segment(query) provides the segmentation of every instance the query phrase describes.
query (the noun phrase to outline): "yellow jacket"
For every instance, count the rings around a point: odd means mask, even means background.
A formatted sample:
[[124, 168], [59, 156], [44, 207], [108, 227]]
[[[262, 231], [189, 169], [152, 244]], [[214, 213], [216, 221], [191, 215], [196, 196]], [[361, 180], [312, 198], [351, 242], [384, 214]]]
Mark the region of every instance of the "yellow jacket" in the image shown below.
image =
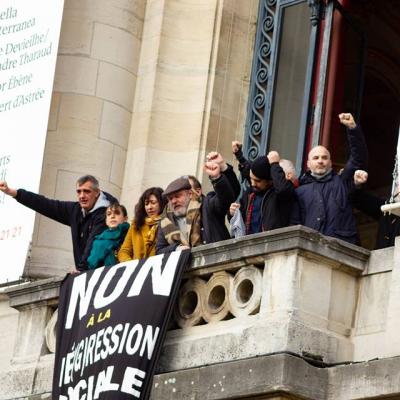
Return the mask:
[[124, 241], [118, 252], [118, 261], [123, 262], [135, 259], [140, 259], [149, 257], [155, 255], [155, 246], [159, 217], [155, 218], [147, 217], [143, 226], [138, 230], [137, 230], [133, 221], [127, 233]]

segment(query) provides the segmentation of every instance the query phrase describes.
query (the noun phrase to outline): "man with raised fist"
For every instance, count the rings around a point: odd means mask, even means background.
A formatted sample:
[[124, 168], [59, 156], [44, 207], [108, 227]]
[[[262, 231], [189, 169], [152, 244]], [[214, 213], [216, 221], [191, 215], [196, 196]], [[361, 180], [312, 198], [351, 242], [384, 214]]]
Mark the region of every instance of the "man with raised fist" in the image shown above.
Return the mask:
[[312, 148], [308, 155], [307, 166], [309, 170], [300, 178], [300, 186], [296, 190], [297, 201], [294, 208], [291, 219], [291, 224], [300, 224], [316, 230], [325, 235], [337, 238], [355, 244], [359, 242], [355, 221], [349, 196], [354, 188], [353, 176], [356, 170], [367, 168], [368, 152], [364, 137], [360, 127], [356, 123], [351, 113], [342, 113], [338, 116], [342, 125], [346, 128], [349, 145], [350, 157], [339, 175], [332, 168], [332, 162], [330, 153], [326, 147], [318, 145]]
[[[252, 234], [279, 228], [285, 227], [289, 225], [291, 212], [295, 197], [294, 192], [295, 188], [293, 182], [287, 178], [285, 172], [280, 165], [281, 158], [277, 151], [270, 151], [267, 156], [261, 156], [252, 162], [249, 162], [243, 158], [243, 165], [247, 165], [249, 178], [251, 187], [244, 192], [239, 203], [232, 203], [229, 211], [231, 216], [234, 216], [237, 209], [241, 209], [240, 210], [245, 227], [245, 234]], [[234, 152], [234, 143], [231, 144]]]
[[[50, 199], [38, 194], [22, 189], [16, 189], [9, 187], [6, 181], [0, 181], [0, 191], [14, 198], [20, 203], [29, 208], [47, 217], [70, 227], [71, 231], [75, 264], [75, 268], [79, 271], [88, 270], [88, 265], [87, 258], [89, 257], [93, 241], [95, 236], [107, 229], [105, 222], [105, 212], [107, 207], [112, 203], [118, 202], [113, 196], [100, 190], [98, 179], [91, 175], [86, 175], [79, 178], [76, 183], [76, 191], [77, 201], [63, 201]], [[77, 272], [74, 268], [72, 272]]]
[[221, 171], [220, 163], [212, 161], [207, 161], [204, 166], [204, 170], [209, 177], [215, 191], [204, 195], [199, 192], [197, 196], [193, 196], [192, 186], [189, 177], [180, 177], [169, 184], [163, 194], [168, 200], [168, 204], [161, 219], [157, 235], [156, 252], [158, 254], [180, 249], [184, 249], [228, 239], [229, 233], [225, 225], [225, 217], [230, 205], [236, 199], [228, 178]]

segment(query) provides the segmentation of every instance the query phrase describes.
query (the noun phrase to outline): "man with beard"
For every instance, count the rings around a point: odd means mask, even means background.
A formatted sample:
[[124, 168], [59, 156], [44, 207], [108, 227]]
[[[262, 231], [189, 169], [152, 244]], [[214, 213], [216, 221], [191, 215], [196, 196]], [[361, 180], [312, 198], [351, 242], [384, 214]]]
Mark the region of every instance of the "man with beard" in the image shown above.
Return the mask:
[[250, 163], [250, 178], [251, 188], [245, 191], [239, 203], [235, 203], [231, 204], [229, 212], [232, 217], [239, 207], [245, 225], [246, 235], [288, 226], [290, 221], [291, 210], [295, 199], [294, 193], [295, 189], [292, 181], [287, 179], [285, 173], [279, 164], [280, 160], [279, 154], [275, 151], [270, 151], [267, 156], [262, 156]]
[[337, 238], [355, 244], [359, 242], [356, 224], [352, 211], [352, 207], [349, 197], [354, 189], [353, 178], [355, 171], [359, 169], [366, 169], [368, 153], [363, 134], [360, 128], [355, 122], [353, 116], [348, 113], [342, 113], [338, 115], [340, 121], [347, 129], [347, 135], [349, 144], [350, 156], [340, 175], [333, 172], [330, 152], [323, 146], [317, 146], [311, 149], [308, 155], [307, 166], [309, 170], [300, 179], [300, 187], [296, 189], [297, 201], [294, 208], [291, 220], [291, 224], [301, 224], [316, 230], [325, 235]]
[[[232, 142], [232, 150], [233, 154], [237, 160], [242, 182], [247, 182], [250, 186], [250, 175], [249, 177], [250, 169], [250, 162], [244, 157], [242, 149], [244, 145], [236, 140]], [[295, 167], [292, 161], [286, 159], [280, 158], [279, 164], [285, 172], [286, 179], [292, 181], [295, 187], [297, 188], [299, 184]]]
[[163, 194], [168, 200], [168, 204], [162, 216], [157, 234], [156, 254], [166, 253], [178, 249], [185, 249], [230, 238], [229, 233], [225, 225], [225, 217], [230, 205], [235, 199], [231, 184], [228, 179], [221, 171], [220, 165], [215, 162], [209, 161], [205, 163], [204, 170], [210, 178], [214, 191], [209, 193], [205, 196], [200, 193], [194, 197], [191, 184], [187, 177], [178, 178], [169, 184]]

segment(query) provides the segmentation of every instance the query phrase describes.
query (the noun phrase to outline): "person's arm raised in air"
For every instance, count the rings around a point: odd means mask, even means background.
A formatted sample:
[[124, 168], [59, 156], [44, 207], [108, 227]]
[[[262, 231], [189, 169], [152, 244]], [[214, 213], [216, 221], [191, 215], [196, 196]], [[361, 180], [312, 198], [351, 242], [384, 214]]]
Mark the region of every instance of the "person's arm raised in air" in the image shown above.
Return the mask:
[[346, 127], [348, 141], [350, 153], [350, 156], [341, 175], [343, 179], [348, 180], [352, 183], [355, 170], [366, 170], [368, 165], [368, 151], [363, 132], [359, 124], [356, 123], [352, 114], [348, 113], [342, 113], [338, 116], [341, 124]]
[[243, 147], [242, 143], [238, 141], [232, 141], [232, 151], [239, 164], [238, 167], [240, 174], [242, 182], [246, 181], [250, 184], [250, 162], [244, 157], [242, 149]]
[[226, 163], [221, 154], [217, 152], [210, 152], [207, 156], [207, 161], [214, 162], [218, 164], [220, 168], [220, 172], [225, 176], [230, 184], [235, 197], [236, 199], [239, 195], [241, 189], [240, 184], [234, 171], [232, 166]]
[[275, 151], [270, 151], [267, 156], [269, 162], [271, 167], [271, 177], [273, 182], [274, 190], [277, 194], [278, 198], [283, 200], [290, 199], [294, 199], [294, 186], [292, 182], [286, 178], [286, 174], [282, 168], [279, 164], [280, 158], [279, 153]]
[[6, 181], [0, 181], [0, 191], [16, 199], [20, 203], [25, 206], [49, 218], [66, 225], [70, 225], [70, 218], [75, 202], [49, 199], [44, 196], [22, 189], [18, 189], [10, 188]]
[[215, 192], [215, 195], [211, 197], [209, 201], [210, 205], [210, 211], [218, 215], [225, 216], [227, 213], [231, 204], [235, 201], [235, 196], [230, 183], [225, 175], [221, 174], [219, 165], [213, 162], [206, 162], [204, 166], [204, 170], [210, 178]]

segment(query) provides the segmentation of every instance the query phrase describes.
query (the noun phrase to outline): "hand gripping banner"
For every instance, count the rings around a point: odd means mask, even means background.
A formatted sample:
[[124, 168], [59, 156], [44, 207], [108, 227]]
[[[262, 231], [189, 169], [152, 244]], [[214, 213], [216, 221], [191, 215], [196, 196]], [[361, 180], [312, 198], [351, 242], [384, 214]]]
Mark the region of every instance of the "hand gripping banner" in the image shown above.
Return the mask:
[[90, 400], [149, 399], [153, 374], [179, 288], [181, 277], [189, 261], [190, 251], [185, 250], [154, 256], [144, 260], [136, 260], [122, 263], [110, 268], [103, 267], [74, 276], [69, 275], [61, 285], [59, 303], [57, 329], [57, 343], [53, 384], [53, 400]]

